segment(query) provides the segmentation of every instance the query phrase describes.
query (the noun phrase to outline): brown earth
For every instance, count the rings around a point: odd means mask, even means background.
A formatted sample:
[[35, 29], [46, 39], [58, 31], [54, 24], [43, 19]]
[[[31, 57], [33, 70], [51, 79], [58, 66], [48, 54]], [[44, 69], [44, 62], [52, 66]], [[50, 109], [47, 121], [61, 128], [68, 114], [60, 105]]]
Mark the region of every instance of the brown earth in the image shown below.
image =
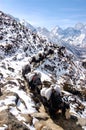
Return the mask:
[[82, 130], [82, 127], [81, 126], [76, 124], [77, 120], [75, 117], [71, 116], [71, 118], [69, 119], [65, 119], [65, 117], [64, 117], [60, 114], [56, 115], [56, 117], [54, 118], [52, 118], [46, 113], [44, 108], [42, 104], [39, 110], [39, 113], [35, 113], [34, 112], [33, 117], [36, 117], [39, 121], [36, 122], [35, 125], [36, 130]]

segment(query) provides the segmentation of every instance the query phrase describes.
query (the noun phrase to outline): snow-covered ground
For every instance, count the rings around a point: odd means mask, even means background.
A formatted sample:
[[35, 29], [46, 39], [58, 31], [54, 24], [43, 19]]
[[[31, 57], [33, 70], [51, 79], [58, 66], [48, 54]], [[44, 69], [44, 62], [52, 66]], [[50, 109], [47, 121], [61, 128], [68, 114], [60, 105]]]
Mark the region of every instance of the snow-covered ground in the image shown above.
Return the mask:
[[[0, 34], [0, 87], [1, 91], [0, 102], [0, 113], [5, 110], [7, 110], [26, 126], [31, 130], [35, 130], [34, 124], [38, 119], [35, 118], [31, 116], [33, 113], [37, 112], [36, 106], [35, 102], [32, 97], [33, 93], [31, 93], [29, 89], [22, 76], [22, 66], [27, 63], [31, 63], [31, 67], [32, 71], [37, 71], [41, 73], [41, 81], [47, 81], [51, 82], [51, 84], [60, 86], [65, 98], [67, 98], [67, 99], [70, 104], [70, 110], [71, 114], [77, 116], [79, 119], [79, 125], [80, 123], [85, 130], [86, 128], [86, 75], [86, 70], [82, 65], [82, 61], [81, 57], [85, 59], [86, 54], [86, 50], [79, 47], [75, 47], [74, 45], [70, 45], [67, 40], [67, 42], [60, 41], [62, 42], [59, 44], [54, 44], [50, 42], [50, 39], [48, 39], [48, 36], [44, 37], [40, 32], [34, 32], [21, 24], [9, 16], [1, 12], [0, 13], [1, 20], [0, 29], [1, 29]], [[34, 55], [38, 60], [40, 52], [43, 56], [46, 54], [46, 57], [42, 60], [44, 61], [36, 62], [31, 62], [31, 61]], [[5, 123], [5, 120], [0, 126], [0, 130], [4, 130], [8, 127]], [[68, 84], [70, 88], [71, 91], [64, 90], [64, 84]], [[54, 50], [54, 54], [48, 54], [49, 50], [50, 49]], [[61, 47], [59, 45], [61, 44], [65, 46], [65, 48], [60, 52]], [[76, 91], [81, 93], [81, 95], [75, 94], [72, 93]], [[52, 35], [52, 37], [57, 39], [56, 37]], [[47, 30], [47, 35], [48, 35], [49, 32]], [[80, 35], [81, 39], [82, 38], [84, 37]], [[46, 28], [42, 30], [46, 31]], [[30, 118], [32, 122], [31, 124], [30, 122]], [[78, 37], [75, 41], [77, 42]], [[54, 33], [56, 32], [53, 29]], [[61, 34], [61, 29], [60, 32]], [[28, 117], [26, 116], [29, 115]]]

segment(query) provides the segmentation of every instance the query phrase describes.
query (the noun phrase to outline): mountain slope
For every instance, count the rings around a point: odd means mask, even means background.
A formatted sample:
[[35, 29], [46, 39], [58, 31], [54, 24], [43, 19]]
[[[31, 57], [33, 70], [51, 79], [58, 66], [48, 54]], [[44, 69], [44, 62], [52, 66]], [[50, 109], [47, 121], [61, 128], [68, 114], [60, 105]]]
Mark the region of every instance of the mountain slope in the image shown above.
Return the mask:
[[81, 58], [81, 59], [85, 57], [86, 53], [86, 25], [80, 24], [76, 24], [75, 27], [69, 27], [65, 29], [64, 30], [57, 26], [50, 31], [47, 30], [47, 31], [41, 28], [40, 29], [39, 31], [38, 29], [38, 33], [39, 33], [44, 36], [50, 41], [56, 44], [59, 43], [57, 44], [62, 45], [66, 47], [79, 58]]
[[[71, 122], [72, 124], [72, 129], [81, 130], [82, 130], [82, 127], [77, 125], [74, 117], [75, 117], [82, 119], [85, 121], [86, 115], [86, 71], [85, 69], [82, 65], [82, 61], [79, 61], [78, 58], [73, 55], [75, 54], [70, 52], [67, 48], [58, 46], [58, 44], [54, 44], [50, 42], [49, 41], [48, 39], [37, 33], [30, 30], [26, 27], [18, 22], [12, 17], [0, 11], [0, 30], [1, 28], [0, 35], [0, 129], [19, 130], [41, 130], [46, 129], [57, 130], [67, 129], [65, 130], [70, 130], [71, 126]], [[67, 100], [70, 105], [70, 107], [71, 117], [74, 116], [73, 118], [70, 118], [67, 126], [67, 120], [63, 117], [61, 115], [52, 120], [50, 116], [45, 110], [45, 106], [40, 102], [38, 102], [37, 95], [34, 98], [34, 94], [31, 92], [27, 83], [24, 79], [22, 75], [22, 67], [27, 63], [31, 65], [31, 67], [32, 71], [36, 71], [41, 73], [42, 77], [41, 76], [42, 84], [44, 80], [45, 81], [50, 84], [55, 85], [59, 85], [62, 91], [64, 97], [66, 101]], [[42, 58], [42, 60], [38, 60], [40, 59], [40, 54]], [[35, 60], [33, 60], [34, 58], [35, 56]], [[53, 122], [55, 121], [56, 123]], [[83, 126], [84, 127], [85, 123]]]

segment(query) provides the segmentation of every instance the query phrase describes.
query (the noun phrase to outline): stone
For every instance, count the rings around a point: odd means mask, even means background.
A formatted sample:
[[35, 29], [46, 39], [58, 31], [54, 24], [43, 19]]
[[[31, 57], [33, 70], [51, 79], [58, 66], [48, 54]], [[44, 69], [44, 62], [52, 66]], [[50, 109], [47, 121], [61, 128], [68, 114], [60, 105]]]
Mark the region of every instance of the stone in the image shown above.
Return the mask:
[[2, 127], [4, 123], [5, 124], [8, 126], [8, 130], [28, 130], [30, 129], [21, 122], [16, 119], [15, 116], [14, 116], [7, 110], [3, 110], [5, 111], [1, 111], [0, 114], [0, 127]]

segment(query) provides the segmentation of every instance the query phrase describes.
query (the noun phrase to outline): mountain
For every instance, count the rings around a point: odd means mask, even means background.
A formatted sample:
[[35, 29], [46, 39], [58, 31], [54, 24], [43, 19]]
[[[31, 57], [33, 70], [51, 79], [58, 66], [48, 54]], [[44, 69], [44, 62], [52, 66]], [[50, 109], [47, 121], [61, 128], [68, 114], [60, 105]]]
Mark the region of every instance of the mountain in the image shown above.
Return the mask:
[[86, 25], [84, 25], [79, 23], [74, 26], [76, 27], [69, 27], [65, 29], [62, 29], [58, 26], [57, 26], [50, 31], [49, 31], [46, 29], [41, 29], [43, 28], [37, 29], [37, 33], [38, 33], [45, 37], [50, 41], [56, 44], [62, 45], [66, 47], [67, 47], [67, 49], [71, 51], [73, 53], [79, 58], [83, 59], [85, 57], [86, 53]]
[[46, 39], [50, 37], [50, 32], [45, 28], [38, 27], [36, 28], [38, 35], [39, 35], [43, 37], [43, 36], [47, 38]]
[[[54, 32], [54, 34], [45, 29], [38, 28], [38, 32], [28, 28], [27, 24], [22, 24], [18, 21], [17, 21], [12, 17], [0, 11], [0, 129], [3, 130], [9, 129], [10, 130], [45, 130], [43, 129], [50, 130], [70, 130], [72, 123], [72, 129], [79, 130], [85, 129], [86, 117], [86, 62], [84, 57], [84, 61], [77, 56], [82, 54], [77, 47], [66, 42], [60, 39], [58, 40]], [[49, 114], [48, 110], [41, 100], [42, 96], [38, 93], [36, 93], [30, 90], [30, 86], [28, 85], [28, 81], [25, 80], [22, 74], [22, 69], [26, 64], [30, 65], [31, 69], [31, 73], [36, 72], [41, 72], [41, 77], [42, 87], [46, 86], [47, 87], [56, 86], [56, 85], [60, 87], [62, 94], [63, 100], [67, 102], [70, 106], [70, 110], [71, 118], [67, 120], [66, 118], [59, 113], [56, 113], [56, 116], [52, 118]], [[57, 28], [56, 33], [58, 32]]]
[[85, 25], [81, 23], [78, 23], [75, 25], [75, 29], [83, 31], [81, 30], [85, 30], [85, 27], [86, 25]]
[[63, 30], [58, 26], [57, 26], [51, 30], [51, 34], [52, 32], [55, 36], [58, 32], [58, 34], [62, 34]]
[[[19, 19], [12, 16], [12, 15], [8, 15], [11, 16], [13, 19], [18, 20], [16, 21], [20, 23], [32, 31], [43, 37], [44, 37], [48, 40], [52, 42], [56, 43], [60, 41], [60, 45], [62, 40], [63, 41], [69, 43], [71, 45], [77, 46], [83, 48], [85, 47], [86, 49], [86, 25], [81, 23], [78, 23], [74, 26], [76, 27], [69, 27], [65, 29], [63, 29], [58, 26], [54, 27], [50, 32], [48, 29], [39, 27], [36, 28], [34, 27], [25, 20], [23, 19], [24, 20], [19, 20]], [[83, 57], [82, 55], [81, 57]], [[81, 50], [82, 52], [82, 49]]]
[[51, 34], [52, 33], [55, 35], [62, 35], [64, 37], [62, 38], [72, 37], [80, 35], [81, 32], [79, 32], [81, 31], [72, 27], [69, 27], [63, 30], [59, 27], [56, 26], [55, 28], [51, 30]]
[[23, 19], [24, 20], [20, 20], [20, 23], [29, 29], [34, 32], [35, 31], [37, 30], [33, 27], [33, 26]]

